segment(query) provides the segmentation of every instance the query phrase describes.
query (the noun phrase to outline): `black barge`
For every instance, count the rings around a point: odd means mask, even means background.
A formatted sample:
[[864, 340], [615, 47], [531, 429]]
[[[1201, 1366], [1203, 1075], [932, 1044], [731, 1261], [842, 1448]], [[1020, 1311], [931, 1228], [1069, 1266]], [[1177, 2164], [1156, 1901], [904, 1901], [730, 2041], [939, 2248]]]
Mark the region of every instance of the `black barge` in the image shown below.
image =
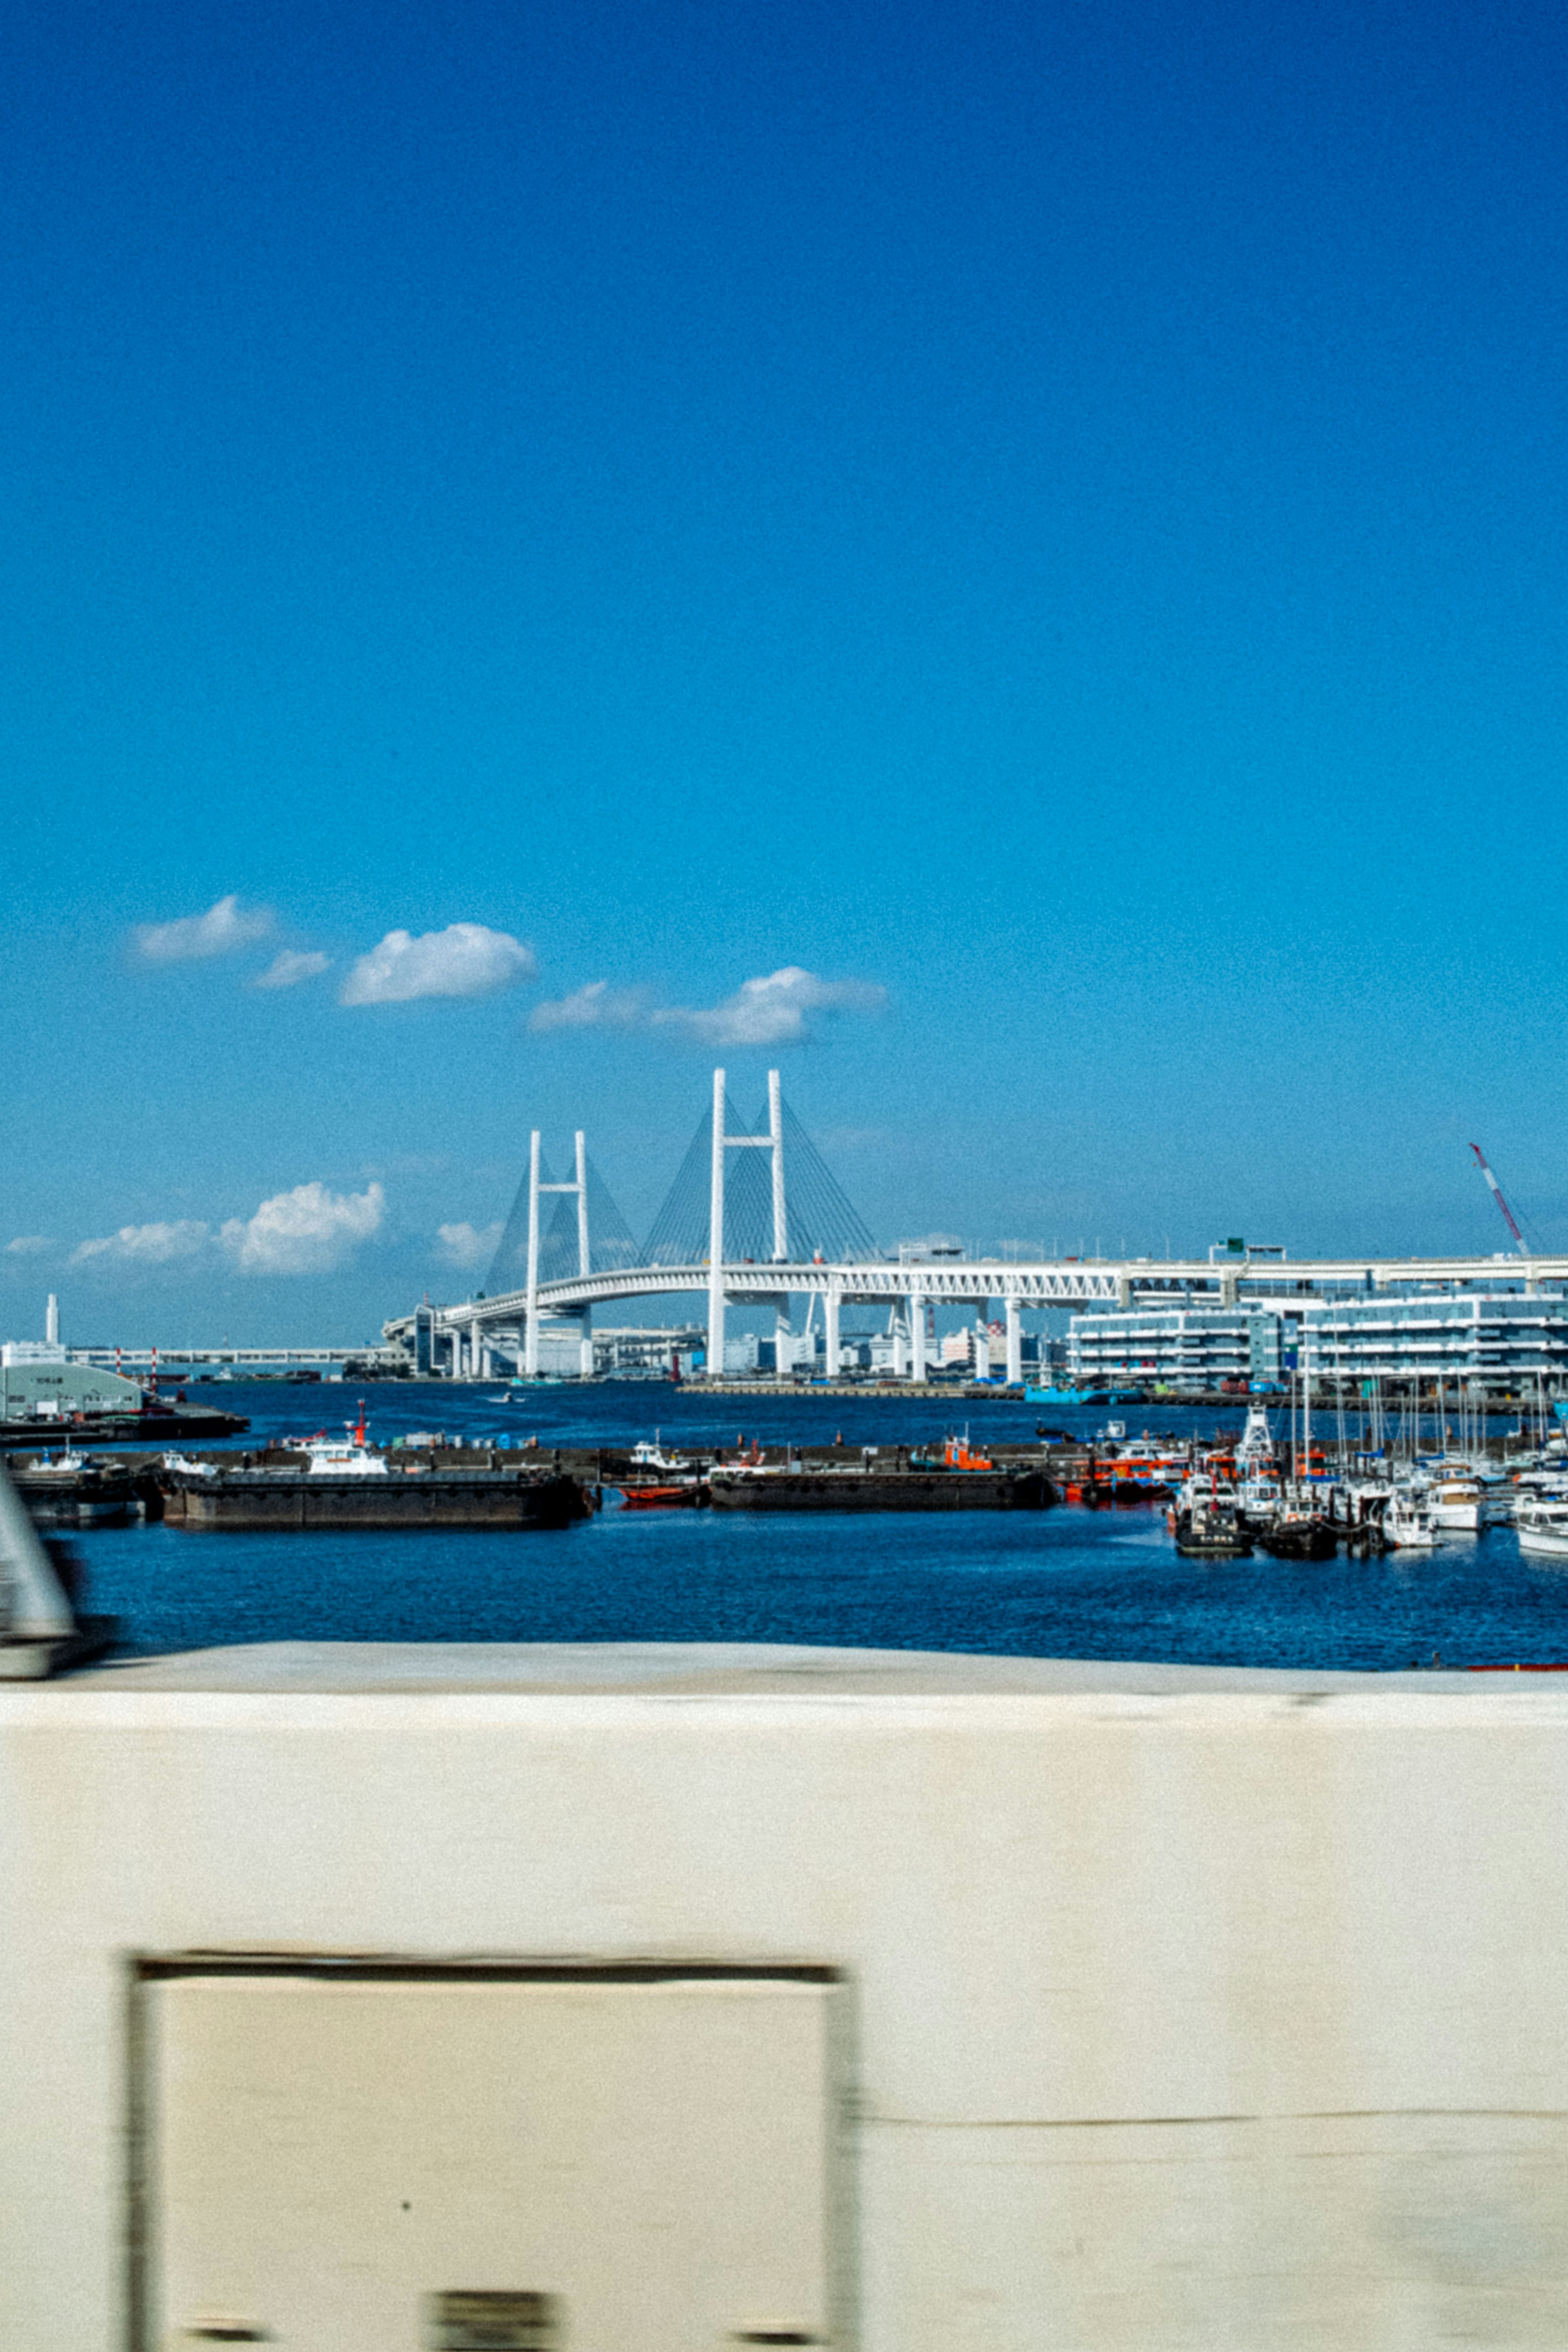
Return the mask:
[[170, 1467], [161, 1477], [167, 1521], [194, 1530], [271, 1531], [434, 1528], [510, 1531], [562, 1528], [586, 1516], [591, 1505], [575, 1479], [543, 1469], [407, 1469], [370, 1475], [300, 1467]]
[[760, 1469], [715, 1467], [708, 1474], [709, 1496], [713, 1508], [737, 1510], [866, 1512], [1043, 1509], [1058, 1499], [1056, 1488], [1040, 1468], [967, 1470], [929, 1469]]

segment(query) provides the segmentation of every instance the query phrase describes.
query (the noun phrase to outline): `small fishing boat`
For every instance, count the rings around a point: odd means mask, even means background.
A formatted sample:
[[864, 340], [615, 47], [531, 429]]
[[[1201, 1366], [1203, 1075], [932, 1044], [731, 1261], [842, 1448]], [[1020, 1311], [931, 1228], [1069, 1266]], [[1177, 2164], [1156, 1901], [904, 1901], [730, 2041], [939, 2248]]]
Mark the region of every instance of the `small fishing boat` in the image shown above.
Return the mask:
[[1520, 1504], [1514, 1517], [1521, 1552], [1538, 1556], [1568, 1558], [1568, 1500], [1532, 1499]]
[[1397, 1488], [1391, 1496], [1383, 1513], [1381, 1524], [1384, 1541], [1394, 1549], [1434, 1549], [1437, 1539], [1430, 1513], [1424, 1499], [1417, 1492], [1405, 1488]]
[[698, 1507], [706, 1499], [704, 1486], [695, 1478], [689, 1481], [662, 1484], [619, 1484], [618, 1490], [627, 1509], [641, 1509]]

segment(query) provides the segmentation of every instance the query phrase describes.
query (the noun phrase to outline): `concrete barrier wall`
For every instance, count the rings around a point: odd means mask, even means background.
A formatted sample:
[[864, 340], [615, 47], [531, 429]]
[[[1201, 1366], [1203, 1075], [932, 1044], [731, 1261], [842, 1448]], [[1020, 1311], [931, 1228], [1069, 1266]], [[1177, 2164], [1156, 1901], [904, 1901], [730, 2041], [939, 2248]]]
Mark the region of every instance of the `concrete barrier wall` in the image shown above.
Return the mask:
[[16, 2352], [121, 2352], [127, 1959], [197, 1949], [827, 1963], [847, 1972], [856, 2014], [858, 2243], [864, 2352], [1271, 2352], [1277, 2347], [1415, 2352], [1446, 2341], [1514, 2347], [1568, 2344], [1568, 1696], [1549, 1686], [1222, 1690], [1196, 1676], [1169, 1692], [644, 1695], [626, 1691], [361, 1694], [129, 1690], [100, 1683], [0, 1693], [0, 1874], [5, 1909], [0, 1981], [0, 2341]]

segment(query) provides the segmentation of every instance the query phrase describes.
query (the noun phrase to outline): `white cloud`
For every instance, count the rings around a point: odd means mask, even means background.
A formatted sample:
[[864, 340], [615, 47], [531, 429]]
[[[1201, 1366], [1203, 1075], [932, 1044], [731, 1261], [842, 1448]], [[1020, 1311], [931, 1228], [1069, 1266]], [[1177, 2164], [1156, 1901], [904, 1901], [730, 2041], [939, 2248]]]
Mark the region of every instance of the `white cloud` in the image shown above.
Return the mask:
[[57, 1245], [50, 1237], [37, 1235], [19, 1235], [5, 1244], [5, 1254], [21, 1256], [44, 1254]]
[[205, 913], [158, 924], [137, 926], [135, 935], [142, 958], [153, 962], [172, 962], [205, 959], [233, 951], [271, 935], [276, 920], [270, 909], [260, 908], [242, 912], [236, 893], [220, 898]]
[[631, 1028], [642, 1025], [650, 1018], [647, 992], [633, 990], [612, 991], [607, 981], [590, 982], [563, 999], [542, 1003], [535, 1007], [529, 1019], [529, 1029], [539, 1033], [594, 1027]]
[[341, 1003], [351, 1004], [403, 1002], [419, 998], [479, 996], [532, 977], [537, 968], [533, 951], [511, 936], [474, 923], [454, 923], [442, 930], [415, 937], [405, 929], [394, 929], [351, 968], [341, 992]]
[[645, 989], [612, 990], [605, 980], [591, 982], [562, 999], [540, 1003], [530, 1016], [529, 1028], [539, 1033], [599, 1027], [627, 1029], [654, 1026], [680, 1029], [707, 1045], [763, 1047], [801, 1043], [808, 1034], [809, 1016], [814, 1013], [841, 1011], [879, 1012], [886, 1006], [886, 991], [879, 985], [857, 981], [828, 982], [800, 967], [784, 967], [771, 974], [745, 982], [732, 995], [710, 1008], [657, 1007]]
[[380, 1182], [372, 1182], [363, 1194], [335, 1195], [319, 1180], [270, 1197], [247, 1220], [231, 1219], [224, 1223], [217, 1238], [240, 1272], [258, 1274], [313, 1274], [331, 1272], [359, 1244], [379, 1231], [384, 1210], [384, 1194]]
[[156, 1265], [195, 1255], [205, 1247], [211, 1235], [205, 1221], [180, 1220], [124, 1226], [109, 1235], [84, 1241], [71, 1253], [73, 1265], [101, 1259], [126, 1265]]
[[331, 959], [320, 951], [300, 951], [285, 950], [279, 951], [270, 965], [251, 983], [258, 989], [280, 989], [292, 987], [319, 975], [329, 968]]
[[801, 1042], [807, 1033], [807, 1017], [815, 1012], [842, 1010], [873, 1013], [886, 1006], [886, 990], [862, 982], [828, 982], [800, 967], [784, 967], [771, 974], [744, 982], [733, 994], [711, 1008], [666, 1008], [652, 1015], [657, 1024], [681, 1026], [710, 1045], [773, 1046]]
[[480, 1229], [467, 1221], [441, 1225], [437, 1231], [440, 1253], [446, 1264], [454, 1267], [471, 1268], [487, 1262], [493, 1255], [503, 1229], [499, 1220]]

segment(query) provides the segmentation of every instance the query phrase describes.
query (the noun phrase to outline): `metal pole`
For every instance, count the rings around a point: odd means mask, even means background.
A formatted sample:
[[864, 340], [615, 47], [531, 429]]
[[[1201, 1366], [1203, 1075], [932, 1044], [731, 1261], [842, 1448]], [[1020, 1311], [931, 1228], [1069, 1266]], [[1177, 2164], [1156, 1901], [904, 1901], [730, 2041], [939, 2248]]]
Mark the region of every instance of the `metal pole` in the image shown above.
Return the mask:
[[9, 1585], [9, 1621], [5, 1629], [11, 1639], [58, 1639], [76, 1631], [74, 1614], [53, 1564], [26, 1512], [4, 1465], [0, 1464], [0, 1579]]
[[541, 1137], [539, 1129], [531, 1133], [525, 1351], [524, 1373], [530, 1378], [537, 1377], [539, 1321], [538, 1297], [539, 1214], [541, 1157]]
[[840, 1370], [839, 1311], [840, 1306], [840, 1291], [838, 1278], [833, 1275], [828, 1275], [825, 1304], [826, 1360], [825, 1368], [826, 1378], [831, 1381], [837, 1378]]
[[724, 1333], [725, 1307], [723, 1280], [726, 1092], [724, 1069], [714, 1070], [712, 1118], [707, 1368], [709, 1378], [721, 1379], [724, 1368]]

